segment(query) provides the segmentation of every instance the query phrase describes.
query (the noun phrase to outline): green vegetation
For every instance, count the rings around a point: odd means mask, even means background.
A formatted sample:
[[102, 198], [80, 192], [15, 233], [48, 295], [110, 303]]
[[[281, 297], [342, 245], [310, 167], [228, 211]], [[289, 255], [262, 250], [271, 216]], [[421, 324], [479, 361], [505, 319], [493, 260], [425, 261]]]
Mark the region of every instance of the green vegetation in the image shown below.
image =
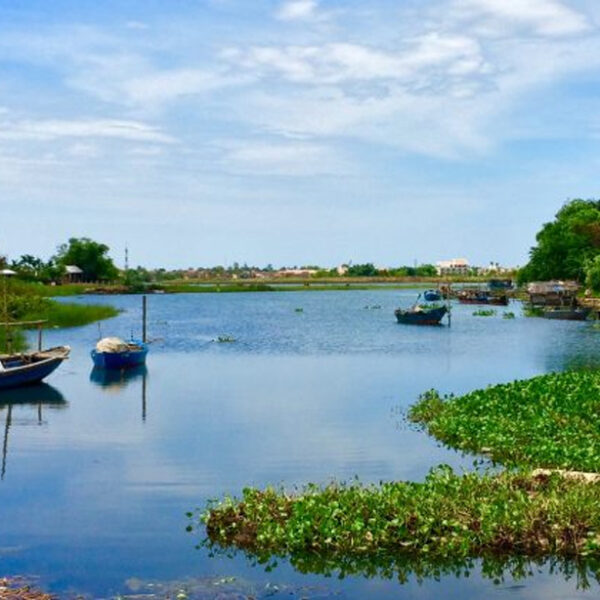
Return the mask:
[[442, 397], [434, 390], [425, 393], [410, 410], [409, 417], [412, 421], [422, 424], [431, 435], [451, 446], [465, 451], [488, 454], [494, 461], [511, 466], [544, 467], [600, 472], [600, 421], [594, 417], [600, 412], [600, 371], [572, 371], [556, 374], [543, 375], [531, 379], [493, 386], [458, 397], [450, 396]]
[[479, 309], [479, 310], [472, 312], [473, 316], [488, 317], [497, 315], [496, 314], [496, 310], [492, 309]]
[[510, 311], [506, 311], [508, 312], [504, 312], [502, 316], [504, 320], [505, 319], [515, 319], [515, 313]]
[[118, 275], [118, 271], [113, 262], [107, 255], [109, 248], [107, 245], [96, 242], [88, 238], [85, 237], [81, 238], [70, 238], [67, 244], [61, 245], [58, 249], [56, 259], [56, 263], [64, 268], [68, 265], [74, 265], [80, 268], [83, 272], [83, 279], [87, 281], [98, 281], [103, 280], [112, 281], [116, 279]]
[[97, 321], [113, 317], [119, 315], [119, 310], [111, 306], [103, 305], [88, 305], [47, 301], [45, 305], [41, 310], [24, 314], [22, 319], [26, 321], [31, 320], [48, 320], [47, 327], [72, 327], [85, 325]]
[[349, 557], [368, 557], [387, 552], [418, 558], [466, 558], [511, 553], [523, 555], [600, 555], [600, 483], [586, 484], [566, 479], [557, 474], [533, 476], [527, 473], [505, 473], [494, 475], [473, 473], [457, 475], [448, 467], [441, 467], [430, 472], [424, 483], [402, 482], [382, 483], [378, 486], [363, 486], [359, 484], [333, 484], [323, 488], [311, 485], [294, 496], [269, 488], [261, 490], [246, 487], [240, 500], [227, 498], [201, 516], [210, 540], [222, 547], [235, 547], [262, 555], [284, 554], [294, 556], [310, 553], [344, 561]]
[[600, 422], [590, 416], [600, 413], [600, 371], [585, 371], [546, 375], [527, 380], [492, 386], [459, 397], [439, 395], [434, 389], [424, 394], [411, 409], [408, 417], [447, 445], [469, 452], [483, 454], [512, 468], [500, 473], [470, 473], [458, 475], [445, 465], [431, 471], [424, 483], [394, 482], [365, 487], [358, 483], [308, 487], [293, 495], [282, 490], [246, 488], [241, 499], [228, 498], [211, 504], [197, 519], [206, 526], [209, 544], [220, 549], [239, 548], [265, 563], [274, 556], [289, 556], [294, 566], [311, 571], [395, 575], [402, 581], [410, 572], [429, 573], [445, 566], [450, 570], [475, 558], [492, 559], [491, 572], [497, 572], [492, 562], [499, 556], [511, 556], [504, 564], [523, 565], [517, 557], [593, 557], [597, 578], [600, 555], [600, 481], [568, 478], [557, 472], [533, 472], [539, 468], [600, 472]]
[[569, 279], [583, 282], [586, 278], [586, 269], [597, 269], [598, 266], [594, 260], [600, 253], [600, 201], [576, 199], [564, 205], [557, 213], [554, 221], [543, 225], [536, 237], [537, 245], [531, 249], [529, 263], [519, 271], [518, 278], [520, 284], [536, 280]]

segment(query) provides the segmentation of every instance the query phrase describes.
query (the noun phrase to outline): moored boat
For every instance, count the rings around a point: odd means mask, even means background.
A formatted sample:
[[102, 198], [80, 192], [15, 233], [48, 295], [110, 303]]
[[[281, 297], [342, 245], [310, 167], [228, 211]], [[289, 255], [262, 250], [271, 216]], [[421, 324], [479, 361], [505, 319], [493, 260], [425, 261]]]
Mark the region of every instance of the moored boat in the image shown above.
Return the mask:
[[0, 355], [0, 389], [12, 388], [22, 386], [38, 383], [53, 372], [64, 360], [68, 358], [70, 351], [69, 346], [61, 346], [34, 352]]
[[548, 319], [567, 320], [583, 321], [587, 319], [592, 309], [588, 307], [556, 307], [543, 310], [543, 317]]
[[508, 296], [505, 294], [493, 294], [485, 290], [464, 290], [459, 292], [457, 297], [460, 303], [465, 304], [481, 304], [494, 305], [507, 306], [509, 302]]
[[442, 318], [448, 312], [448, 308], [445, 305], [429, 307], [425, 305], [416, 305], [408, 309], [396, 309], [394, 312], [398, 322], [403, 324], [426, 325], [439, 325]]
[[442, 295], [440, 291], [433, 289], [429, 289], [431, 290], [426, 290], [423, 295], [424, 295], [424, 299], [428, 302], [437, 302], [441, 300], [442, 299]]
[[133, 340], [126, 342], [118, 338], [110, 337], [101, 339], [96, 345], [96, 348], [91, 351], [91, 356], [95, 367], [102, 369], [118, 369], [116, 370], [138, 367], [145, 364], [146, 356], [148, 352], [148, 347], [146, 343], [141, 341]]

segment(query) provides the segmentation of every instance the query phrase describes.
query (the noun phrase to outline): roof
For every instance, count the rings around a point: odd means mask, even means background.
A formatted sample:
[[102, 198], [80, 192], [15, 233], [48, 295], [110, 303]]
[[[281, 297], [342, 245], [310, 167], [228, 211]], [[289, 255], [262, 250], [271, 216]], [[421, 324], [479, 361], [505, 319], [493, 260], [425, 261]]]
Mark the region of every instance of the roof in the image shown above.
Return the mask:
[[68, 274], [83, 274], [83, 270], [78, 267], [79, 266], [71, 265], [66, 265], [65, 267], [67, 275]]
[[530, 293], [538, 294], [559, 293], [564, 293], [566, 292], [575, 293], [580, 287], [578, 283], [574, 281], [568, 281], [552, 280], [554, 281], [537, 282], [533, 282], [528, 285], [527, 290]]

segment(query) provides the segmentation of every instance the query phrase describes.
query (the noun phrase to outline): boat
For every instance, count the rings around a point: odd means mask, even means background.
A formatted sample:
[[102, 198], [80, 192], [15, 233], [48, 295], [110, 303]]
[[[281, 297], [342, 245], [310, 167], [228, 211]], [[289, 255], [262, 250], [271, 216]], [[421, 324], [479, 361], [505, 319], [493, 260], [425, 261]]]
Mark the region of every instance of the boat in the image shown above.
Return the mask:
[[145, 365], [146, 357], [149, 349], [146, 340], [146, 329], [147, 299], [145, 295], [142, 298], [142, 340], [133, 339], [125, 341], [117, 337], [107, 337], [98, 341], [95, 348], [91, 351], [91, 355], [95, 368], [102, 369], [116, 370], [129, 369]]
[[493, 294], [485, 290], [463, 290], [458, 293], [457, 297], [460, 303], [465, 304], [479, 304], [496, 305], [507, 306], [509, 302], [508, 296], [505, 294]]
[[136, 340], [124, 341], [119, 338], [113, 337], [108, 337], [100, 340], [91, 352], [91, 356], [95, 367], [101, 369], [113, 369], [118, 370], [138, 367], [145, 364], [146, 356], [148, 352], [148, 346], [145, 342]]
[[583, 321], [587, 319], [592, 309], [588, 307], [557, 307], [553, 308], [548, 308], [543, 310], [543, 318], [562, 320], [568, 320]]
[[439, 325], [442, 318], [448, 312], [448, 308], [444, 305], [440, 306], [435, 306], [419, 305], [417, 304], [408, 309], [396, 309], [394, 312], [398, 322], [403, 324], [426, 325]]
[[429, 289], [431, 290], [426, 290], [423, 295], [424, 295], [424, 299], [428, 302], [437, 302], [441, 300], [442, 299], [442, 295], [440, 291], [433, 289]]
[[70, 351], [69, 346], [60, 346], [33, 352], [0, 355], [0, 389], [5, 389], [34, 384], [38, 383], [53, 372], [62, 362], [68, 358]]

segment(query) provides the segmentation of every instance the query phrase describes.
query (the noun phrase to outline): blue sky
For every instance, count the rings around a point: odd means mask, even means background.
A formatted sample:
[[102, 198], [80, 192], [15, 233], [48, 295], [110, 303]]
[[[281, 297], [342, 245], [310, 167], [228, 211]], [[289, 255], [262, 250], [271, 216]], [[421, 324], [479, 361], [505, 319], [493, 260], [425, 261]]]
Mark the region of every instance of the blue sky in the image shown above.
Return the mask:
[[109, 245], [116, 262], [121, 264], [127, 243], [132, 264], [170, 268], [234, 263], [288, 265], [372, 262], [382, 267], [466, 256], [473, 264], [524, 264], [538, 229], [571, 197], [600, 197], [600, 3], [593, 0], [344, 0], [174, 0], [170, 1], [2, 0], [0, 8], [0, 251], [13, 259], [26, 252], [46, 257], [71, 236], [87, 236]]

